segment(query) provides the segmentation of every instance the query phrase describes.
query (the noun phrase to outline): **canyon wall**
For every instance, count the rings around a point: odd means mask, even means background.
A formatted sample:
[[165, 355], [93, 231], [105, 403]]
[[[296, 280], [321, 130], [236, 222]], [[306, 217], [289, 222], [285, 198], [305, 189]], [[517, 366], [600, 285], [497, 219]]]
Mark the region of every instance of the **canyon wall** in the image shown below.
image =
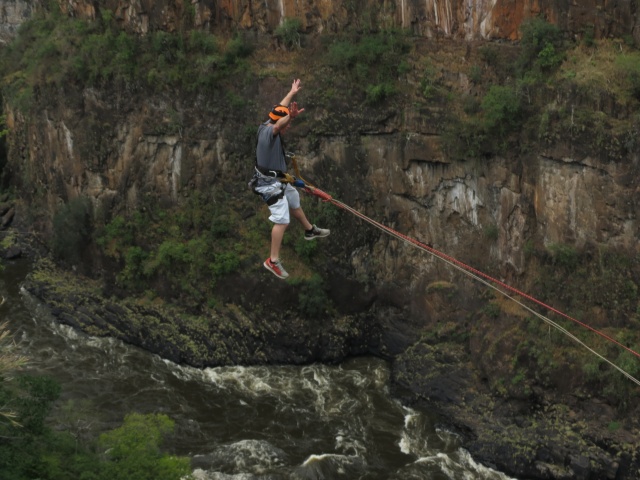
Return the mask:
[[[406, 94], [394, 108], [366, 116], [347, 107], [332, 115], [332, 127], [308, 127], [325, 123], [329, 114], [311, 80], [300, 101], [310, 103], [304, 126], [291, 134], [310, 171], [329, 167], [352, 175], [319, 176], [347, 202], [408, 235], [473, 264], [478, 260], [491, 263], [502, 278], [509, 279], [524, 272], [526, 245], [566, 244], [579, 248], [611, 247], [639, 252], [637, 207], [638, 147], [630, 148], [624, 160], [582, 148], [580, 138], [559, 138], [519, 157], [510, 154], [485, 160], [454, 161], [442, 152], [439, 127], [443, 108], [436, 104], [423, 108]], [[236, 135], [260, 122], [264, 111], [288, 86], [278, 79], [281, 70], [286, 70], [287, 52], [263, 45], [275, 53], [274, 59], [261, 61], [261, 79], [241, 94], [254, 105], [255, 118], [228, 118], [218, 112], [221, 100], [203, 95], [174, 95], [130, 96], [125, 92], [111, 92], [62, 86], [39, 92], [42, 108], [27, 120], [17, 111], [7, 111], [7, 124], [10, 131], [8, 173], [22, 191], [54, 214], [59, 205], [79, 196], [91, 197], [97, 212], [132, 212], [151, 197], [167, 204], [177, 204], [193, 190], [205, 190], [222, 178], [241, 186], [248, 176], [252, 139]], [[636, 34], [636, 2], [582, 2], [482, 2], [389, 1], [349, 2], [271, 0], [228, 2], [105, 2], [125, 27], [143, 34], [153, 28], [176, 29], [188, 14], [195, 25], [215, 30], [252, 29], [270, 33], [286, 18], [298, 17], [307, 33], [337, 31], [367, 21], [380, 25], [412, 27], [419, 35], [438, 37], [437, 32], [460, 38], [515, 38], [521, 20], [539, 13], [576, 33], [585, 25], [595, 25], [598, 36]], [[401, 282], [412, 296], [424, 286], [425, 279], [452, 274], [439, 263], [382, 237], [375, 244], [346, 253], [357, 275], [372, 276], [375, 282]], [[449, 76], [452, 91], [468, 95], [470, 81], [463, 66], [479, 51], [463, 41], [427, 38], [421, 41], [425, 52], [452, 50]], [[71, 15], [96, 16], [95, 4], [73, 2], [62, 5]], [[417, 66], [405, 78], [411, 92], [420, 83], [422, 72]], [[372, 195], [366, 201], [354, 191], [350, 178]], [[564, 98], [568, 110], [586, 100]], [[16, 3], [13, 11], [27, 11], [27, 6]], [[312, 58], [301, 71], [313, 72]]]
[[[597, 38], [633, 36], [636, 42], [640, 41], [640, 24], [636, 2], [632, 0], [611, 1], [603, 0], [572, 1], [566, 0], [365, 0], [361, 1], [303, 0], [197, 0], [190, 2], [179, 0], [152, 1], [148, 0], [108, 0], [99, 5], [93, 2], [75, 0], [59, 3], [62, 10], [72, 15], [85, 18], [95, 18], [101, 8], [112, 10], [124, 27], [141, 34], [158, 29], [174, 31], [184, 24], [213, 31], [255, 30], [270, 34], [286, 19], [298, 19], [305, 33], [333, 33], [350, 28], [360, 29], [397, 27], [408, 29], [415, 35], [427, 38], [447, 37], [469, 40], [484, 39], [518, 40], [519, 27], [523, 20], [536, 16], [541, 16], [573, 35], [593, 34]], [[0, 37], [5, 40], [13, 35], [20, 23], [43, 4], [38, 1], [1, 0]]]
[[[335, 115], [339, 132], [310, 137], [306, 126], [290, 133], [305, 167], [311, 173], [323, 164], [330, 165], [336, 176], [319, 175], [324, 187], [340, 193], [341, 199], [402, 231], [454, 256], [476, 262], [490, 257], [505, 278], [523, 273], [527, 241], [538, 245], [567, 244], [581, 249], [600, 245], [640, 252], [637, 204], [639, 153], [636, 148], [628, 159], [618, 161], [576, 148], [579, 140], [564, 139], [546, 148], [514, 159], [498, 157], [485, 161], [456, 161], [448, 159], [441, 151], [439, 134], [434, 130], [438, 111], [418, 111], [405, 104], [402, 114], [393, 115], [383, 124], [376, 125], [356, 114]], [[215, 101], [156, 98], [114, 104], [106, 93], [88, 89], [79, 94], [61, 91], [54, 104], [26, 122], [19, 113], [10, 111], [6, 121], [11, 132], [9, 168], [25, 194], [44, 203], [53, 214], [59, 205], [82, 195], [93, 199], [96, 212], [114, 211], [131, 212], [141, 207], [147, 197], [157, 198], [166, 205], [178, 203], [192, 191], [220, 184], [220, 177], [242, 186], [251, 171], [251, 149], [237, 143], [229, 129], [241, 130], [244, 126], [223, 121], [210, 113], [216, 110]], [[410, 281], [419, 290], [424, 274], [433, 275], [442, 265], [382, 236], [372, 250], [364, 249], [351, 253], [352, 266], [362, 274], [379, 276], [376, 281]], [[268, 106], [276, 80], [269, 76], [256, 86], [257, 104]], [[307, 111], [307, 125], [322, 121], [325, 110]], [[373, 193], [369, 200], [359, 198], [350, 181]], [[175, 111], [182, 120], [182, 130], [172, 126], [169, 111]]]
[[[101, 14], [99, 8], [110, 8], [123, 28], [142, 34], [158, 29], [202, 28], [221, 34], [241, 30], [250, 31], [259, 51], [251, 57], [252, 79], [246, 83], [234, 78], [210, 92], [149, 92], [139, 85], [108, 85], [105, 89], [53, 82], [33, 89], [35, 107], [28, 116], [7, 106], [8, 150], [3, 176], [32, 207], [35, 230], [51, 232], [51, 220], [59, 207], [78, 197], [90, 198], [98, 224], [118, 214], [131, 213], [151, 204], [179, 205], [195, 192], [225, 192], [229, 207], [241, 210], [243, 220], [266, 212], [246, 186], [252, 172], [255, 129], [271, 106], [285, 94], [294, 75], [303, 77], [304, 87], [298, 98], [305, 111], [288, 138], [308, 176], [343, 202], [409, 236], [512, 284], [532, 286], [536, 272], [529, 271], [531, 252], [558, 244], [588, 251], [621, 250], [629, 260], [640, 254], [639, 184], [640, 124], [636, 115], [599, 90], [598, 103], [567, 88], [538, 101], [548, 112], [566, 111], [573, 127], [573, 107], [608, 119], [596, 133], [594, 123], [546, 139], [524, 131], [512, 134], [528, 141], [527, 150], [515, 146], [499, 155], [462, 160], [446, 154], [443, 136], [447, 103], [421, 93], [426, 60], [441, 54], [439, 71], [447, 82], [445, 95], [472, 96], [471, 65], [485, 68], [480, 50], [485, 44], [510, 46], [523, 19], [540, 14], [571, 35], [638, 37], [636, 1], [463, 1], [275, 1], [118, 2], [107, 0], [101, 5], [74, 0], [60, 5], [70, 15], [92, 18]], [[299, 342], [296, 332], [308, 329], [308, 318], [281, 318], [286, 350], [300, 347], [294, 361], [338, 360], [349, 354], [368, 352], [394, 359], [394, 379], [413, 390], [417, 398], [433, 400], [449, 418], [465, 417], [446, 408], [464, 409], [480, 398], [465, 426], [484, 442], [496, 416], [508, 417], [504, 423], [527, 431], [522, 446], [534, 441], [523, 469], [516, 455], [500, 447], [513, 438], [499, 433], [497, 454], [480, 447], [470, 451], [490, 463], [502, 458], [501, 469], [530, 478], [635, 478], [621, 474], [575, 476], [538, 465], [548, 461], [560, 468], [578, 472], [584, 463], [563, 454], [549, 461], [547, 451], [566, 443], [563, 435], [539, 447], [548, 429], [512, 420], [529, 415], [529, 408], [568, 402], [579, 411], [572, 388], [583, 387], [580, 365], [548, 367], [557, 378], [546, 382], [527, 376], [536, 390], [525, 398], [494, 395], [492, 379], [509, 378], [520, 346], [508, 338], [523, 325], [483, 313], [488, 297], [449, 266], [340, 212], [339, 226], [321, 247], [327, 263], [320, 272], [340, 315], [313, 323], [312, 348]], [[350, 91], [331, 92], [315, 72], [314, 56], [322, 47], [317, 34], [374, 26], [411, 28], [415, 50], [408, 72], [403, 74], [401, 92], [387, 104], [374, 106], [352, 101]], [[295, 286], [270, 278], [256, 260], [224, 284], [224, 304], [241, 305], [248, 292], [259, 293], [266, 305], [295, 302]], [[271, 35], [285, 18], [297, 18], [302, 24], [304, 49], [292, 53], [278, 46]], [[3, 2], [4, 32], [8, 38], [38, 4]], [[593, 431], [595, 458], [601, 453], [601, 436], [616, 417], [609, 412], [604, 420], [594, 413], [598, 422]], [[471, 340], [452, 355], [446, 329]], [[581, 307], [582, 316], [608, 323], [607, 314], [590, 305]], [[318, 340], [327, 331], [342, 343], [334, 351]], [[617, 463], [620, 449], [615, 447], [607, 457], [598, 473]], [[346, 312], [360, 315], [358, 322], [341, 324]], [[247, 323], [271, 328], [263, 318], [247, 318]], [[595, 389], [585, 396], [588, 410], [598, 393]], [[292, 358], [275, 356], [259, 361], [286, 362]], [[96, 259], [95, 277], [107, 271]], [[246, 336], [245, 322], [233, 335]], [[638, 440], [636, 423], [628, 435]], [[355, 349], [348, 346], [355, 336], [360, 340]], [[629, 135], [613, 135], [614, 126]], [[602, 135], [597, 149], [591, 137]], [[512, 379], [501, 390], [516, 388]]]

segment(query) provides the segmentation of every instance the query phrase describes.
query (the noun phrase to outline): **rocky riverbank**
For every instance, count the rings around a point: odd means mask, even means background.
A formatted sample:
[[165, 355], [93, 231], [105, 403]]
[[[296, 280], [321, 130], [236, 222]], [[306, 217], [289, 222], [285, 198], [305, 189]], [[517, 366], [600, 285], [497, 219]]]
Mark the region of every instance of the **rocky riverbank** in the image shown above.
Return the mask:
[[498, 397], [488, 388], [487, 381], [480, 376], [473, 358], [467, 350], [458, 344], [444, 341], [440, 343], [418, 342], [393, 362], [393, 377], [394, 393], [405, 402], [436, 408], [442, 414], [444, 428], [454, 428], [465, 438], [464, 447], [479, 461], [519, 479], [640, 479], [640, 462], [638, 457], [640, 433], [636, 411], [621, 419], [617, 412], [599, 398], [561, 393], [551, 390], [535, 389], [528, 398]]
[[[370, 318], [365, 314], [347, 315], [325, 320], [296, 318], [284, 305], [279, 308], [262, 305], [260, 314], [249, 312], [237, 305], [227, 304], [209, 316], [194, 316], [170, 306], [154, 304], [143, 299], [121, 299], [105, 297], [98, 282], [85, 278], [79, 278], [68, 272], [59, 269], [49, 260], [39, 260], [24, 285], [25, 290], [46, 304], [57, 321], [95, 336], [110, 336], [142, 348], [174, 362], [199, 367], [208, 367], [225, 365], [284, 364], [301, 364], [313, 362], [338, 362], [349, 356], [367, 353], [375, 332]], [[275, 288], [295, 288], [284, 285]], [[247, 279], [236, 279], [244, 284]]]

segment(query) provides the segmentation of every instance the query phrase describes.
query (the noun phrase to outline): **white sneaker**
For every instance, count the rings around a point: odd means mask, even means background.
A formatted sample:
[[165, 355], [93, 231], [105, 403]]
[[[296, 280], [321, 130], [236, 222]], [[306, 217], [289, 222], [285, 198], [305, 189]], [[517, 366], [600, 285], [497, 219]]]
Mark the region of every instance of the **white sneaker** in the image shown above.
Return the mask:
[[316, 238], [320, 238], [328, 236], [330, 234], [330, 230], [328, 229], [324, 229], [318, 228], [314, 223], [311, 230], [305, 231], [305, 232], [304, 236], [305, 240], [312, 240]]

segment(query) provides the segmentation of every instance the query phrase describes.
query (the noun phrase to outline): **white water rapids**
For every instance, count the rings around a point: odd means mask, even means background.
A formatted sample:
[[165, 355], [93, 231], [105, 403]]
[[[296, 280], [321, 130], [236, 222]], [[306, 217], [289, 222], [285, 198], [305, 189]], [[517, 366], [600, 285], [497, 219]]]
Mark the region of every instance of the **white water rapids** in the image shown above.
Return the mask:
[[30, 358], [29, 369], [34, 373], [51, 375], [61, 383], [62, 395], [54, 413], [59, 416], [71, 401], [81, 418], [84, 409], [93, 432], [116, 428], [128, 412], [163, 413], [175, 420], [176, 432], [169, 445], [173, 452], [191, 457], [194, 476], [197, 480], [372, 479], [469, 479], [504, 480], [508, 477], [476, 463], [460, 445], [457, 435], [435, 427], [435, 416], [403, 406], [388, 395], [389, 370], [386, 363], [376, 358], [356, 358], [339, 365], [228, 367], [199, 369], [175, 364], [113, 339], [91, 337], [55, 322], [46, 308], [18, 288], [28, 269], [26, 262], [7, 265], [0, 280], [0, 294], [8, 299], [0, 308], [0, 318], [7, 319], [21, 351]]

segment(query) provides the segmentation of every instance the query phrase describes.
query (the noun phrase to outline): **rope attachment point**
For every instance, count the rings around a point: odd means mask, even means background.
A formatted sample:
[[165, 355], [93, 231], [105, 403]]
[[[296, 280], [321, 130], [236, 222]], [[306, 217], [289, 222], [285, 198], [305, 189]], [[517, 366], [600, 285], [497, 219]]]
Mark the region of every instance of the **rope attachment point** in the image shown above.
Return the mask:
[[331, 201], [332, 200], [332, 196], [321, 190], [317, 188], [307, 185], [305, 189], [306, 192], [315, 196], [319, 197], [322, 201], [327, 202]]

